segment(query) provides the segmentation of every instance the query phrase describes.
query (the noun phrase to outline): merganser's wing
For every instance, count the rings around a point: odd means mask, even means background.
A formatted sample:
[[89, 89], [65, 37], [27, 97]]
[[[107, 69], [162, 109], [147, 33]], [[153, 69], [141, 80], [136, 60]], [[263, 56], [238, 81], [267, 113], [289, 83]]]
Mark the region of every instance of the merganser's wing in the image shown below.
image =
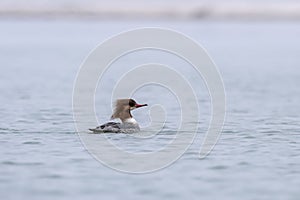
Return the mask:
[[95, 133], [104, 133], [108, 132], [115, 133], [120, 133], [121, 131], [121, 123], [113, 122], [108, 122], [108, 123], [101, 125], [93, 129], [89, 129], [89, 130], [94, 132]]

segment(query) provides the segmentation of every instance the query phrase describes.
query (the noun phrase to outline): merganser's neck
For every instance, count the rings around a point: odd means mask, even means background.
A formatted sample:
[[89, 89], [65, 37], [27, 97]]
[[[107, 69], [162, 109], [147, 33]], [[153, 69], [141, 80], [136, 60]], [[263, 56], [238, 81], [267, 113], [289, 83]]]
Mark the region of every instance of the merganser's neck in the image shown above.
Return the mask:
[[127, 124], [138, 125], [138, 124], [131, 114], [131, 110], [133, 110], [140, 107], [147, 106], [147, 104], [138, 104], [132, 99], [120, 99], [118, 100], [117, 100], [113, 114], [111, 117], [111, 119], [119, 118], [122, 122], [123, 124]]
[[118, 110], [114, 112], [111, 118], [113, 119], [117, 118], [121, 119], [122, 123], [123, 122], [128, 119], [131, 118], [132, 118], [132, 116], [130, 112], [130, 111], [129, 107], [128, 109], [124, 109], [120, 111]]

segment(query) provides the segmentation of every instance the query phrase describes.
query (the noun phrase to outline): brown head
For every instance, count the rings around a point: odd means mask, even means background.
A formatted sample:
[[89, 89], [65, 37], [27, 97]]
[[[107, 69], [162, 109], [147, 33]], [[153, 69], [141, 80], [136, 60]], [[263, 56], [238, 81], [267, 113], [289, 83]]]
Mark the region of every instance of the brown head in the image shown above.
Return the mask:
[[130, 111], [136, 108], [143, 107], [143, 106], [147, 106], [147, 104], [138, 104], [132, 99], [118, 99], [116, 102], [114, 112], [112, 116], [111, 115], [111, 119], [119, 118], [123, 121], [127, 119], [132, 117]]

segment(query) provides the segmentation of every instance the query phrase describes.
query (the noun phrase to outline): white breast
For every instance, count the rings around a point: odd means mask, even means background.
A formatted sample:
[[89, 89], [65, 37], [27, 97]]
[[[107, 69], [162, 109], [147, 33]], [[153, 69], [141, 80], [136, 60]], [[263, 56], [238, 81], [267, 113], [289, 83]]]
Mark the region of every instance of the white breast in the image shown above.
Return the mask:
[[133, 124], [135, 125], [138, 124], [136, 120], [133, 118], [129, 118], [125, 120], [124, 119], [124, 123]]

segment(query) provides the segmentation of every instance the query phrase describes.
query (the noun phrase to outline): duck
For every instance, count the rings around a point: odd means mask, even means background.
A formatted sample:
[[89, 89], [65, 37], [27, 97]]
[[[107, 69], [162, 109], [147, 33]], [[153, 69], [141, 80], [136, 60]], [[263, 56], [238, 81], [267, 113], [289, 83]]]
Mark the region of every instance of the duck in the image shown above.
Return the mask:
[[146, 104], [140, 104], [136, 103], [136, 101], [132, 99], [118, 99], [115, 104], [115, 107], [113, 113], [111, 117], [111, 120], [117, 119], [121, 119], [121, 123], [119, 122], [108, 122], [94, 128], [88, 129], [94, 133], [132, 133], [140, 131], [140, 127], [136, 120], [133, 117], [131, 113], [132, 110], [146, 106], [149, 106]]

